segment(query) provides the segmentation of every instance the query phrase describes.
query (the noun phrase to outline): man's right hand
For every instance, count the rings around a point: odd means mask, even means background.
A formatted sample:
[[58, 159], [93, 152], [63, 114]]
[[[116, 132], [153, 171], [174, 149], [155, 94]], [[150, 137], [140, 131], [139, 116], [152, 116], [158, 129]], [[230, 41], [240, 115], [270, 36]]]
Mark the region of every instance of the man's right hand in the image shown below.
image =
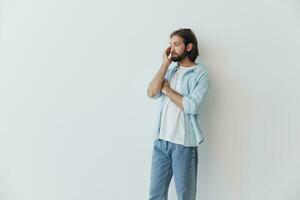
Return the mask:
[[163, 63], [165, 66], [169, 66], [172, 62], [171, 57], [172, 56], [171, 53], [171, 46], [170, 46], [164, 50], [163, 55]]

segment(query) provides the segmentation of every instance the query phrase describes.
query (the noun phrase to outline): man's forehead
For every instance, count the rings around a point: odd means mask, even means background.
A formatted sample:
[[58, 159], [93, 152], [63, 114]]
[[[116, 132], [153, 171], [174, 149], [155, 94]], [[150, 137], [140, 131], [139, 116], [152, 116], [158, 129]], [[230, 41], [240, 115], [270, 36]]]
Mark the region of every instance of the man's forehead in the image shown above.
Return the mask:
[[170, 40], [169, 44], [170, 42], [170, 44], [173, 43], [182, 43], [183, 41], [183, 39], [182, 38], [177, 36], [173, 36]]

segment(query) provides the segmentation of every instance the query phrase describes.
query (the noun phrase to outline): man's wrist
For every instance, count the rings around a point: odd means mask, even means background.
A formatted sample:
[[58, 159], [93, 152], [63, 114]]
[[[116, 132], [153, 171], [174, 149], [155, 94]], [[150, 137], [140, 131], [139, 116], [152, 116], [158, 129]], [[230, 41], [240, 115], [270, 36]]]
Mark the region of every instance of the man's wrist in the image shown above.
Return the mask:
[[165, 87], [163, 91], [162, 89], [162, 93], [164, 93], [166, 95], [170, 92], [171, 88], [170, 87], [166, 87], [166, 89]]
[[171, 63], [166, 62], [162, 62], [161, 67], [164, 68], [168, 69], [168, 68]]

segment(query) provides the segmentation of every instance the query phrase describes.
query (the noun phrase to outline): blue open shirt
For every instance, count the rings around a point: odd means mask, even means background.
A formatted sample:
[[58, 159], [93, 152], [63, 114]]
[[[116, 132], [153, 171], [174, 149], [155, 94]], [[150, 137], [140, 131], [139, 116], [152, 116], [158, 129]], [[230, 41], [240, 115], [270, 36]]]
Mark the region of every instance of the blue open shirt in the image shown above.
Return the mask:
[[[201, 129], [200, 121], [201, 106], [204, 99], [208, 91], [210, 84], [208, 77], [208, 72], [202, 63], [197, 63], [195, 68], [186, 72], [185, 73], [182, 78], [182, 83], [181, 88], [183, 99], [183, 107], [185, 126], [185, 132], [186, 136], [185, 139], [184, 146], [199, 146], [205, 138]], [[159, 93], [155, 95], [152, 99], [157, 99], [161, 97], [161, 101], [160, 108], [157, 119], [155, 129], [155, 138], [158, 138], [160, 129], [160, 125], [162, 110], [165, 101], [168, 97], [160, 91]], [[179, 67], [178, 63], [177, 65], [173, 66], [170, 65], [164, 78], [170, 82], [172, 77]]]

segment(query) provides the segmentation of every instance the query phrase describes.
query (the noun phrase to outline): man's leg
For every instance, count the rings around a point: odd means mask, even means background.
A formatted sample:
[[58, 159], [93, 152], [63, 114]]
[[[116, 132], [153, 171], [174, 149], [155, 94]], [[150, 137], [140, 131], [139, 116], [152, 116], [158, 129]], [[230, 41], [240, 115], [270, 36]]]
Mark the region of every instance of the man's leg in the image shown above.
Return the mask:
[[172, 165], [171, 160], [167, 153], [165, 143], [166, 145], [165, 141], [159, 139], [155, 139], [152, 154], [152, 163], [151, 168], [150, 185], [149, 196], [149, 200], [167, 200], [168, 196], [168, 192], [169, 186], [173, 173], [171, 163]]
[[177, 144], [173, 144], [172, 158], [174, 178], [175, 186], [178, 199], [179, 200], [196, 200], [197, 175], [198, 153], [197, 147], [188, 147], [181, 145]]

